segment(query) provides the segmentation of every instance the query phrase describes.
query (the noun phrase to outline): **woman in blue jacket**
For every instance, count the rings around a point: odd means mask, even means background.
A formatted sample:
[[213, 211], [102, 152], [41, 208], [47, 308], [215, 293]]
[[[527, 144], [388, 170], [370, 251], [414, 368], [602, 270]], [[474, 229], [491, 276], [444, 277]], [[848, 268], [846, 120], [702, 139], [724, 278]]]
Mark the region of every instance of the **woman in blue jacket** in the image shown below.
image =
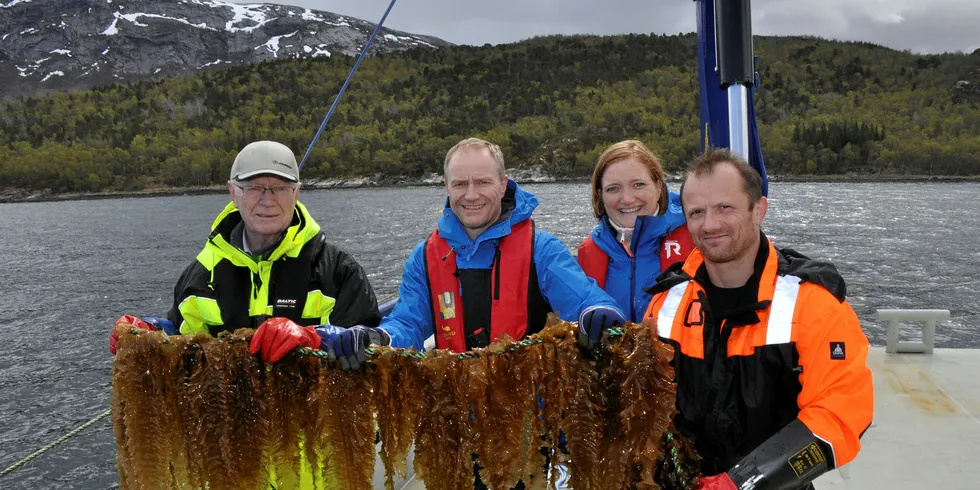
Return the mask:
[[671, 264], [685, 260], [694, 246], [686, 227], [679, 194], [667, 191], [663, 168], [657, 156], [640, 141], [626, 140], [609, 146], [599, 157], [592, 176], [592, 198], [594, 214], [600, 222], [578, 248], [578, 260], [586, 274], [594, 279], [612, 297], [629, 320], [635, 322], [641, 321], [652, 297], [644, 290], [655, 284], [657, 276]]

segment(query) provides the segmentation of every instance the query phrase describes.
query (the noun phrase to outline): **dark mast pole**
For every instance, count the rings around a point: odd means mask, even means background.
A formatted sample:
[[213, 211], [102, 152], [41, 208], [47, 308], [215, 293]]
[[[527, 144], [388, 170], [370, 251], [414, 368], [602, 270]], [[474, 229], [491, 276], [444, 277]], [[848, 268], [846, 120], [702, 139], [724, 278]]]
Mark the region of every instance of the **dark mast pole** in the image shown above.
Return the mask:
[[721, 88], [727, 90], [728, 96], [730, 149], [747, 160], [749, 156], [749, 113], [748, 109], [750, 89], [754, 83], [754, 59], [752, 37], [750, 0], [714, 0], [715, 10], [715, 20], [717, 64]]

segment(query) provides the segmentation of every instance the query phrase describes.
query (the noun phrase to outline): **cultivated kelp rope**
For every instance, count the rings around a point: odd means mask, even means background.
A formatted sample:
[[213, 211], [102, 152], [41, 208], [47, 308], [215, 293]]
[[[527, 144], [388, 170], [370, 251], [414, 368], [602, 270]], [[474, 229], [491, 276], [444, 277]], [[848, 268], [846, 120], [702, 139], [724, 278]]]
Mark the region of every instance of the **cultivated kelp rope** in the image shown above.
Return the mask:
[[[689, 489], [696, 486], [697, 462], [689, 442], [678, 438], [671, 425], [673, 400], [672, 373], [668, 363], [671, 351], [651, 334], [651, 325], [637, 325], [607, 333], [604, 347], [592, 361], [577, 346], [577, 325], [558, 321], [531, 338], [495, 343], [484, 349], [463, 353], [436, 351], [424, 354], [386, 347], [372, 347], [367, 365], [359, 374], [342, 372], [322, 351], [304, 349], [274, 366], [265, 365], [248, 352], [250, 329], [219, 336], [170, 337], [117, 324], [123, 348], [116, 357], [113, 386], [113, 420], [117, 438], [121, 488], [154, 480], [218, 488], [251, 488], [265, 476], [239, 459], [242, 454], [272, 453], [270, 474], [288, 489], [314, 461], [326, 488], [369, 488], [375, 463], [374, 435], [380, 434], [388, 488], [396, 474], [407, 475], [405, 455], [414, 441], [416, 475], [434, 489], [454, 489], [473, 478], [473, 454], [479, 454], [480, 476], [493, 488], [511, 488], [520, 479], [554, 486], [556, 474], [548, 464], [570, 464], [574, 488], [650, 488]], [[184, 408], [146, 421], [146, 407], [161, 404]], [[234, 435], [235, 422], [250, 418], [245, 424], [257, 430], [236, 443]], [[556, 445], [562, 432], [568, 435], [568, 451], [586, 459], [566, 458]], [[145, 454], [170, 454], [175, 465], [167, 466]], [[336, 439], [354, 426], [355, 436]], [[217, 446], [224, 434], [234, 439]], [[305, 459], [297, 448], [306, 447]]]

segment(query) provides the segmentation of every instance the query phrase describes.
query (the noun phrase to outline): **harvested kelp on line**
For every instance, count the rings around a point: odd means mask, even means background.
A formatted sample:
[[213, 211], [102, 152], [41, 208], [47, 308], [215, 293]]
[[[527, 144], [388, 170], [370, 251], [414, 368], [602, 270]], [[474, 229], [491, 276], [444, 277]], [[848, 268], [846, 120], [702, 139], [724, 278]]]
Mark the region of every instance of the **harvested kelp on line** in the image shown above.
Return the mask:
[[[426, 353], [386, 348], [375, 348], [365, 369], [345, 373], [319, 351], [301, 350], [270, 366], [248, 352], [252, 329], [213, 336], [168, 336], [118, 323], [119, 345], [114, 365], [112, 403], [121, 488], [292, 489], [371, 489], [376, 452], [375, 439], [380, 438], [380, 458], [386, 470], [386, 488], [392, 489], [395, 473], [405, 476], [407, 455], [414, 444], [414, 471], [430, 490], [473, 488], [474, 467], [489, 488], [511, 488], [521, 482], [528, 488], [553, 488], [558, 478], [557, 464], [568, 468], [574, 489], [692, 489], [697, 485], [698, 461], [691, 444], [672, 428], [675, 400], [670, 347], [654, 338], [649, 323], [606, 332], [605, 348], [594, 359], [583, 352], [575, 340], [576, 324], [552, 320], [542, 332], [518, 342], [503, 338], [485, 348], [459, 354], [441, 350]], [[567, 452], [558, 450], [561, 433], [567, 437]]]

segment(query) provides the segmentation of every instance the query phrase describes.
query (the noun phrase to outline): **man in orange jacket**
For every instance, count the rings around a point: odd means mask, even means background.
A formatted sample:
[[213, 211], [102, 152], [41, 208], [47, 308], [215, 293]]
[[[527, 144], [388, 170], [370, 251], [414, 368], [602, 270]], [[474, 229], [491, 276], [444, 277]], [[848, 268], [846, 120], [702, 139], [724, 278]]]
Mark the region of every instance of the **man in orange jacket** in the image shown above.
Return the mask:
[[811, 481], [823, 473], [854, 460], [860, 448], [860, 437], [874, 417], [872, 375], [866, 364], [869, 343], [851, 306], [844, 300], [845, 285], [833, 264], [811, 260], [789, 249], [777, 250], [760, 229], [769, 205], [762, 193], [760, 176], [744, 160], [727, 150], [713, 150], [699, 157], [688, 171], [681, 188], [681, 200], [690, 233], [697, 247], [683, 264], [675, 264], [658, 279], [646, 317], [656, 320], [659, 339], [673, 346], [677, 389], [677, 427], [693, 439], [703, 459], [702, 490], [785, 490], [812, 489]]

